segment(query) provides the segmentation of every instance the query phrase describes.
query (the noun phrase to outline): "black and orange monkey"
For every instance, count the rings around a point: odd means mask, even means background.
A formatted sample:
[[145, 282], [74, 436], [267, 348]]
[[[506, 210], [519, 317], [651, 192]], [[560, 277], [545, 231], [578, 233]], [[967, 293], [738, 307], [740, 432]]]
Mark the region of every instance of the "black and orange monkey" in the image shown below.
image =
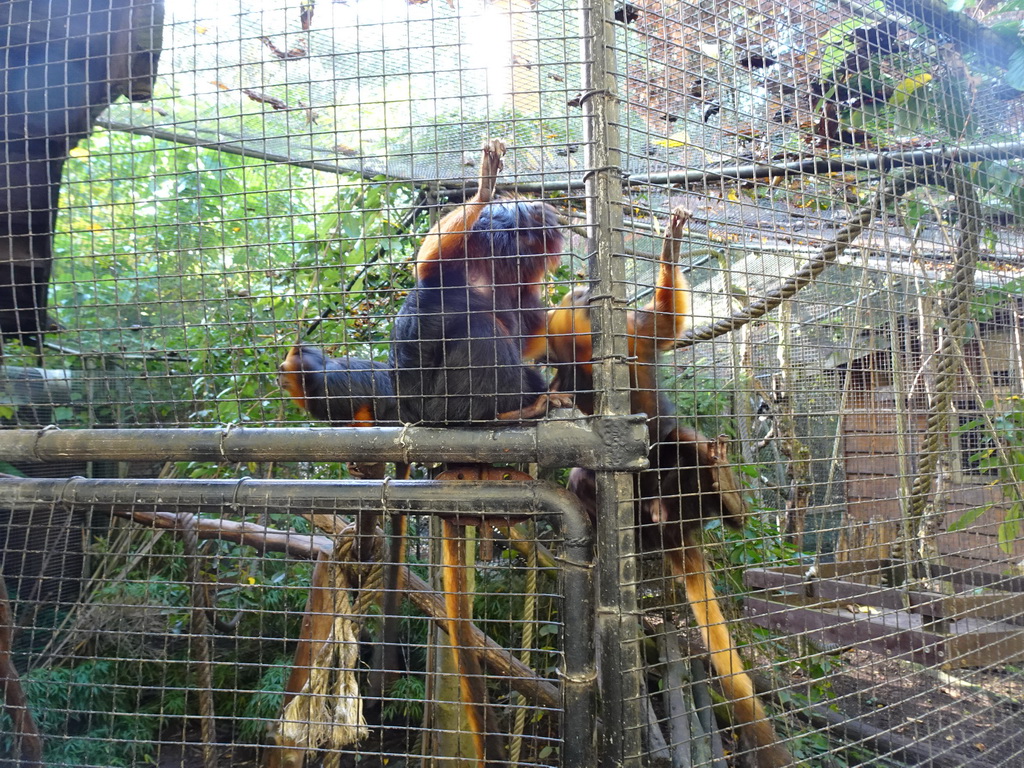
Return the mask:
[[[292, 347], [279, 367], [278, 383], [297, 405], [315, 418], [336, 426], [365, 427], [398, 425], [398, 411], [390, 369], [387, 363], [350, 356], [333, 358], [327, 356], [318, 348], [300, 344]], [[349, 463], [349, 472], [362, 478], [381, 479], [384, 475], [384, 464]], [[396, 464], [396, 476], [401, 479], [409, 478], [411, 467], [407, 464]]]
[[315, 418], [339, 426], [381, 426], [398, 424], [398, 411], [388, 363], [348, 356], [336, 358], [327, 357], [320, 349], [305, 345], [292, 346], [279, 368], [279, 383], [297, 405], [308, 412]]
[[[665, 552], [671, 575], [683, 582], [685, 593], [726, 695], [731, 702], [739, 726], [741, 746], [752, 753], [757, 768], [781, 768], [795, 764], [792, 757], [779, 742], [736, 649], [713, 586], [709, 566], [701, 548], [700, 535], [705, 524], [717, 517], [734, 529], [742, 528], [747, 511], [739, 482], [729, 464], [726, 441], [722, 438], [710, 440], [691, 428], [676, 424], [670, 430], [666, 424], [663, 438], [652, 452], [651, 468], [640, 475], [651, 473], [657, 476], [658, 497], [641, 500], [641, 524], [650, 523], [643, 536]], [[652, 484], [640, 482], [641, 489]]]
[[427, 425], [465, 425], [534, 418], [545, 414], [548, 408], [571, 405], [571, 395], [551, 391], [539, 370], [523, 361], [524, 343], [543, 329], [545, 322], [541, 283], [546, 272], [559, 264], [563, 239], [557, 227], [557, 212], [551, 206], [538, 201], [494, 199], [494, 190], [506, 146], [499, 140], [489, 140], [482, 150], [478, 192], [466, 203], [446, 215], [426, 236], [417, 255], [415, 284], [394, 323], [392, 358], [401, 421]]
[[[627, 338], [631, 377], [632, 411], [656, 418], [661, 411], [661, 402], [649, 403], [652, 393], [658, 392], [656, 364], [658, 353], [670, 349], [686, 327], [691, 312], [689, 287], [678, 263], [680, 238], [691, 213], [680, 206], [672, 212], [662, 248], [657, 279], [652, 298], [643, 308], [627, 312]], [[546, 363], [554, 369], [553, 390], [574, 394], [576, 408], [589, 415], [594, 413], [594, 397], [590, 308], [590, 289], [581, 286], [568, 293], [558, 305], [547, 312], [544, 332], [530, 339], [524, 354], [528, 358]]]
[[[315, 418], [337, 426], [362, 427], [398, 425], [398, 411], [389, 367], [386, 363], [349, 356], [333, 358], [327, 356], [318, 348], [300, 344], [292, 347], [279, 367], [279, 384], [296, 404]], [[386, 559], [382, 605], [383, 623], [378, 675], [372, 675], [375, 687], [382, 693], [399, 671], [400, 615], [402, 588], [400, 573], [405, 561], [405, 546], [408, 530], [408, 518], [401, 513], [391, 516], [391, 532]], [[357, 514], [357, 537], [353, 551], [360, 561], [370, 560], [377, 523], [377, 515]], [[349, 474], [366, 479], [382, 479], [385, 475], [385, 464], [348, 463]], [[394, 475], [400, 479], [409, 479], [411, 472], [411, 465], [397, 462]]]
[[[779, 742], [734, 644], [711, 579], [709, 567], [701, 549], [700, 534], [704, 525], [718, 516], [731, 528], [741, 529], [747, 510], [737, 479], [729, 464], [724, 439], [709, 440], [696, 431], [678, 424], [668, 430], [668, 419], [662, 425], [667, 431], [651, 453], [651, 469], [639, 473], [636, 491], [637, 499], [636, 510], [641, 546], [645, 550], [663, 552], [670, 574], [683, 584], [686, 596], [727, 698], [731, 703], [739, 727], [741, 748], [751, 752], [756, 768], [781, 768], [795, 764], [793, 758]], [[569, 487], [581, 500], [592, 516], [596, 516], [595, 477], [593, 471], [576, 468], [570, 473]], [[652, 487], [657, 489], [657, 496], [646, 496]]]
[[[663, 552], [672, 576], [680, 581], [740, 726], [741, 742], [753, 752], [758, 768], [780, 768], [794, 764], [792, 758], [778, 740], [737, 653], [714, 590], [699, 539], [704, 524], [718, 516], [730, 527], [741, 528], [747, 510], [737, 478], [729, 465], [724, 439], [710, 440], [676, 421], [671, 405], [658, 386], [656, 363], [660, 352], [669, 350], [685, 328], [690, 309], [688, 288], [678, 265], [679, 243], [689, 212], [678, 208], [672, 214], [661, 253], [658, 280], [652, 300], [641, 310], [631, 311], [627, 317], [631, 380], [631, 411], [648, 415], [651, 445], [650, 468], [637, 474], [635, 507], [642, 548]], [[595, 407], [586, 390], [593, 390], [591, 330], [587, 290], [576, 290], [547, 314], [546, 338], [532, 343], [526, 354], [549, 363], [555, 370], [554, 387], [575, 393], [577, 408], [591, 414]], [[569, 488], [579, 497], [592, 516], [596, 516], [596, 485], [593, 471], [576, 468], [570, 473]]]

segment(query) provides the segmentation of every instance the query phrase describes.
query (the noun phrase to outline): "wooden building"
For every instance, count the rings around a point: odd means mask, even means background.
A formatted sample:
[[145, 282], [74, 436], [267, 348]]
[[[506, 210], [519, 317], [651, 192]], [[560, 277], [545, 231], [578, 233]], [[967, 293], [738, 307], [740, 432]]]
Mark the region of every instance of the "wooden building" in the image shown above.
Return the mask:
[[[1024, 477], [1019, 447], [1015, 453], [1007, 438], [1024, 439], [1024, 402], [1020, 401], [1024, 376], [1021, 348], [1023, 297], [1017, 297], [1009, 306], [999, 307], [987, 320], [974, 323], [972, 336], [963, 345], [963, 364], [955, 379], [953, 405], [940, 450], [938, 475], [926, 514], [936, 550], [946, 565], [1017, 575], [1024, 567], [1024, 528], [1013, 521], [1024, 513], [1013, 475]], [[942, 330], [922, 335], [918, 319], [903, 315], [894, 330], [887, 327], [865, 332], [868, 352], [831, 369], [844, 393], [841, 429], [846, 480], [847, 517], [836, 553], [842, 560], [887, 556], [902, 535], [900, 522], [909, 511], [911, 488], [917, 475], [927, 422], [929, 394], [934, 388], [934, 356]], [[1022, 429], [1013, 437], [1005, 431], [1016, 424]], [[996, 436], [1007, 446], [999, 453]]]

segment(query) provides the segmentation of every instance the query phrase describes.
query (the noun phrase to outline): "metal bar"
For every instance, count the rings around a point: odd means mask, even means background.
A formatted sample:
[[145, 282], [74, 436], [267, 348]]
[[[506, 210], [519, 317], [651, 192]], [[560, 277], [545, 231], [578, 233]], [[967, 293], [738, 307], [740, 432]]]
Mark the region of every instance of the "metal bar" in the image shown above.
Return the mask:
[[187, 506], [191, 512], [219, 514], [227, 506], [240, 511], [250, 507], [264, 510], [268, 507], [309, 511], [320, 509], [330, 512], [378, 511], [430, 515], [481, 515], [484, 511], [488, 517], [526, 517], [578, 509], [578, 501], [570, 492], [543, 481], [521, 482], [460, 482], [456, 494], [452, 484], [426, 480], [393, 481], [319, 480], [269, 480], [245, 478], [237, 480], [37, 478], [6, 478], [0, 478], [0, 505], [15, 508], [60, 505], [69, 509], [75, 506], [131, 508]]
[[[923, 166], [949, 162], [966, 163], [1024, 158], [1024, 142], [1006, 141], [962, 146], [945, 146], [908, 150], [827, 157], [813, 157], [782, 163], [750, 163], [725, 166], [714, 169], [696, 169], [646, 174], [621, 173], [621, 182], [624, 186], [709, 184], [725, 180], [770, 179], [796, 175], [846, 173], [861, 171], [887, 170], [913, 165]], [[148, 136], [165, 141], [210, 149], [215, 151], [338, 174], [343, 173], [357, 174], [372, 180], [380, 177], [377, 172], [361, 173], [329, 161], [299, 160], [242, 146], [234, 142], [216, 139], [206, 140], [156, 128], [103, 120], [96, 124], [109, 130]], [[586, 189], [587, 178], [498, 184], [498, 189], [511, 189], [518, 193], [544, 195], [556, 192], [572, 192]], [[440, 191], [460, 192], [459, 197], [468, 197], [475, 189], [460, 179], [430, 181], [393, 177], [393, 181]]]
[[249, 427], [160, 429], [0, 430], [0, 460], [13, 461], [106, 460], [131, 461], [141, 457], [156, 461], [361, 461], [434, 462], [534, 462], [547, 467], [575, 466], [626, 471], [644, 468], [647, 463], [642, 416], [615, 419], [549, 420], [532, 425], [496, 429], [382, 428], [253, 428]]
[[595, 551], [592, 523], [573, 494], [569, 494], [574, 504], [573, 513], [559, 515], [563, 540], [563, 555], [558, 561], [561, 566], [565, 617], [562, 645], [564, 657], [564, 673], [562, 677], [563, 707], [563, 765], [567, 768], [592, 768], [596, 767], [597, 697], [597, 675], [595, 653], [594, 569]]
[[[818, 175], [864, 171], [886, 171], [909, 166], [930, 166], [948, 163], [968, 163], [1024, 157], [1024, 142], [996, 142], [996, 143], [951, 147], [947, 146], [923, 149], [850, 155], [839, 157], [811, 157], [784, 163], [754, 163], [723, 167], [711, 170], [703, 169], [646, 174], [626, 175], [623, 184], [652, 185], [671, 185], [710, 184], [718, 181], [782, 178], [790, 176]], [[528, 192], [527, 185], [519, 184], [516, 189]]]
[[[611, 0], [580, 0], [583, 61], [581, 105], [584, 113], [584, 149], [588, 244], [592, 290], [590, 311], [597, 413], [605, 415], [631, 412], [627, 336], [626, 297], [622, 202], [622, 162], [620, 150], [615, 48], [614, 9]], [[602, 710], [600, 765], [610, 767], [639, 765], [642, 749], [640, 738], [646, 713], [642, 711], [636, 592], [632, 476], [603, 470], [596, 477], [598, 547], [597, 623]]]

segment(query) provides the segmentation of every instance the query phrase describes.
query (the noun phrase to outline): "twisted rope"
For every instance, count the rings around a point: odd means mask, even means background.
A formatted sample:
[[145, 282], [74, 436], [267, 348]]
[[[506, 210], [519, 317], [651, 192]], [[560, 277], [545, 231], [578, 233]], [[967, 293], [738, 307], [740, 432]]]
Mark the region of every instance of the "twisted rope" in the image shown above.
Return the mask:
[[904, 533], [906, 541], [920, 540], [917, 555], [924, 557], [923, 547], [926, 543], [922, 523], [932, 502], [931, 496], [937, 475], [940, 455], [948, 434], [949, 417], [958, 374], [962, 366], [962, 342], [969, 319], [970, 306], [974, 291], [974, 277], [980, 250], [981, 212], [976, 191], [966, 176], [965, 168], [954, 168], [942, 179], [943, 185], [953, 193], [958, 213], [957, 224], [957, 242], [951, 288], [944, 302], [947, 330], [936, 352], [935, 393], [930, 403], [917, 473], [910, 494], [910, 507]]
[[793, 274], [778, 287], [768, 292], [761, 298], [736, 311], [728, 318], [690, 330], [680, 336], [675, 345], [676, 349], [683, 349], [701, 341], [707, 341], [735, 330], [765, 315], [811, 283], [849, 247], [852, 243], [871, 223], [879, 210], [934, 175], [934, 168], [915, 168], [907, 173], [880, 183], [872, 202], [855, 212], [837, 232], [833, 240], [825, 246], [799, 270]]
[[[307, 750], [323, 747], [329, 750], [324, 760], [324, 766], [336, 765], [340, 757], [339, 748], [367, 737], [369, 733], [362, 711], [362, 703], [356, 673], [358, 666], [358, 629], [371, 604], [382, 597], [384, 569], [378, 558], [368, 567], [352, 558], [357, 527], [349, 524], [336, 536], [332, 554], [325, 560], [326, 574], [324, 588], [331, 591], [333, 624], [327, 637], [318, 639], [319, 645], [310, 662], [310, 675], [302, 689], [289, 701], [280, 718], [280, 734], [297, 748]], [[348, 595], [352, 583], [358, 584], [356, 597], [353, 602]]]
[[[527, 554], [523, 609], [522, 648], [519, 659], [528, 667], [532, 666], [532, 649], [535, 637], [535, 622], [538, 576], [538, 556], [535, 524], [530, 524], [530, 535], [532, 546], [528, 549]], [[509, 750], [509, 763], [514, 768], [519, 765], [526, 723], [527, 701], [525, 696], [518, 694], [517, 705]]]

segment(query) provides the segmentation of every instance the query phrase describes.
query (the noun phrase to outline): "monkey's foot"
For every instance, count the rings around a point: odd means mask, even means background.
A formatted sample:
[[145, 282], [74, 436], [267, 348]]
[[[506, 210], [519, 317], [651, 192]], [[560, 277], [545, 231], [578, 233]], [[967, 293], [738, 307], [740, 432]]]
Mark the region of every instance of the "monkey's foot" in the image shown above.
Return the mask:
[[573, 395], [559, 392], [549, 392], [540, 395], [532, 404], [520, 409], [503, 413], [497, 416], [498, 420], [523, 420], [536, 418], [545, 415], [549, 409], [560, 408], [571, 408], [573, 404]]

